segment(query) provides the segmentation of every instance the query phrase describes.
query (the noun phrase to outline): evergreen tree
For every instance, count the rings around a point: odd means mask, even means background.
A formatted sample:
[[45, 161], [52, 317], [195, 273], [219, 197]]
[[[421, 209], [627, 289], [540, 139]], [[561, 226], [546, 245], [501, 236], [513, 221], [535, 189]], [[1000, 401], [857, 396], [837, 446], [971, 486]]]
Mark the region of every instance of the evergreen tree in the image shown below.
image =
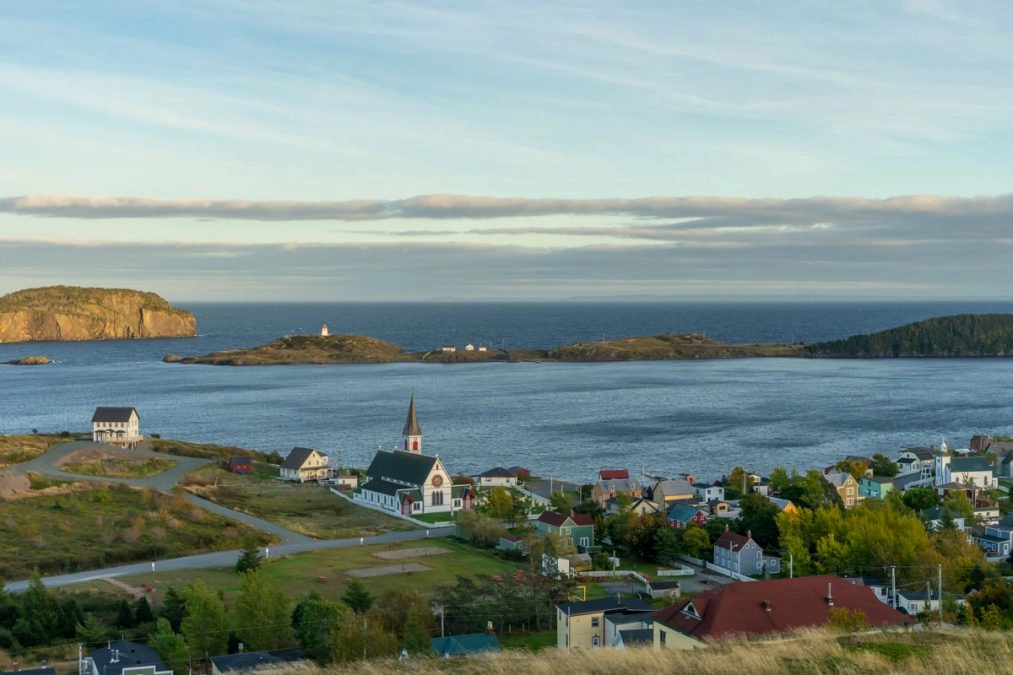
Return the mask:
[[347, 614], [340, 619], [337, 630], [332, 636], [332, 660], [339, 662], [345, 662], [393, 656], [398, 652], [398, 641], [396, 637], [379, 626], [369, 624], [368, 617], [356, 614]]
[[365, 613], [374, 604], [374, 597], [357, 578], [348, 582], [341, 600], [356, 613], [361, 614]]
[[242, 552], [237, 561], [235, 569], [239, 573], [243, 573], [248, 571], [257, 569], [261, 564], [263, 560], [255, 541], [251, 538], [247, 538], [244, 545]]
[[155, 620], [149, 601], [146, 596], [141, 596], [135, 603], [133, 608], [135, 621], [136, 625], [141, 625], [154, 622]]
[[166, 592], [161, 605], [159, 616], [168, 620], [173, 631], [177, 632], [180, 631], [182, 622], [187, 613], [186, 601], [183, 595], [174, 587], [170, 586]]
[[84, 621], [76, 625], [76, 638], [80, 641], [93, 646], [98, 645], [105, 641], [109, 636], [109, 630], [99, 621], [95, 615], [89, 612], [84, 615]]
[[117, 614], [114, 626], [124, 629], [133, 627], [135, 625], [135, 617], [127, 600], [123, 599], [118, 605], [117, 610]]
[[403, 647], [411, 655], [419, 655], [426, 654], [430, 651], [431, 643], [431, 633], [426, 627], [419, 606], [414, 604], [409, 610], [405, 621], [402, 642]]
[[322, 665], [328, 664], [332, 659], [332, 646], [337, 626], [354, 613], [343, 603], [323, 599], [314, 594], [301, 601], [295, 613], [298, 613], [299, 619], [296, 628], [301, 646], [308, 655]]

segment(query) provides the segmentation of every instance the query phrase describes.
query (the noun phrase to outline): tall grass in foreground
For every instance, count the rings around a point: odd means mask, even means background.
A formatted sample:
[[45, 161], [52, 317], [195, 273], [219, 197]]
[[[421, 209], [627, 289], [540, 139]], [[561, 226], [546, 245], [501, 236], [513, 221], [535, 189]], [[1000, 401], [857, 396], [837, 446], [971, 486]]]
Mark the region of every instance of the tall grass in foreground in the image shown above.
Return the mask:
[[468, 659], [411, 659], [407, 661], [381, 660], [336, 665], [322, 670], [326, 673], [357, 673], [365, 675], [388, 675], [393, 672], [430, 673], [481, 673], [485, 675], [556, 675], [560, 673], [614, 674], [621, 673], [675, 673], [684, 672], [723, 675], [749, 675], [785, 673], [810, 675], [848, 673], [985, 673], [1013, 671], [1013, 637], [1003, 632], [933, 630], [878, 633], [846, 637], [823, 631], [810, 631], [799, 634], [796, 639], [760, 643], [750, 642], [726, 642], [704, 649], [688, 652], [647, 648], [590, 650], [566, 652], [549, 649], [533, 654], [522, 651], [511, 651], [488, 657]]

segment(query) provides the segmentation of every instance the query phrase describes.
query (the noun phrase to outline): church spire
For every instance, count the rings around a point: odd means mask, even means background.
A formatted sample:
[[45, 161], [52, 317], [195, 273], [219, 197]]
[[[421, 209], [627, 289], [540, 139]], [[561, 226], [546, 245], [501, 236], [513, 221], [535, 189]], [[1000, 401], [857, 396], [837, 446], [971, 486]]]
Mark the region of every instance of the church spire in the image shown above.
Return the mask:
[[415, 401], [413, 392], [410, 401], [407, 418], [402, 434], [403, 438], [404, 450], [413, 453], [421, 453], [422, 441], [422, 432], [417, 419]]

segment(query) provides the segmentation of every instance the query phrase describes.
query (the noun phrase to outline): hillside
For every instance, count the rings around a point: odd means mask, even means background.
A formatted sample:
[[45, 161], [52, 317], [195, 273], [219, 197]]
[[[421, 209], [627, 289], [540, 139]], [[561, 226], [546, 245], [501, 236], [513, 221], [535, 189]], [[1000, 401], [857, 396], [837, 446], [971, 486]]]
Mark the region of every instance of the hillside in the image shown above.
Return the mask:
[[984, 357], [1013, 355], [1013, 314], [964, 314], [936, 318], [909, 324], [873, 334], [854, 336], [841, 340], [813, 344], [805, 347], [805, 354], [812, 357], [845, 358], [934, 357]]
[[604, 341], [584, 342], [549, 350], [544, 357], [548, 360], [574, 362], [689, 359], [759, 357], [788, 357], [801, 355], [801, 348], [793, 345], [769, 344], [728, 344], [716, 341], [696, 333], [680, 335], [666, 334], [648, 337], [636, 337]]
[[190, 312], [172, 306], [157, 294], [126, 289], [85, 288], [65, 286], [54, 286], [18, 291], [0, 297], [0, 342], [12, 342], [121, 339], [170, 337], [188, 337], [196, 335], [196, 320]]
[[362, 363], [385, 363], [411, 360], [414, 358], [397, 346], [372, 337], [348, 335], [313, 336], [305, 335], [282, 337], [264, 345], [247, 349], [225, 350], [202, 356], [193, 356], [181, 358], [166, 357], [166, 360], [189, 364], [224, 365], [242, 366], [251, 365], [335, 364]]

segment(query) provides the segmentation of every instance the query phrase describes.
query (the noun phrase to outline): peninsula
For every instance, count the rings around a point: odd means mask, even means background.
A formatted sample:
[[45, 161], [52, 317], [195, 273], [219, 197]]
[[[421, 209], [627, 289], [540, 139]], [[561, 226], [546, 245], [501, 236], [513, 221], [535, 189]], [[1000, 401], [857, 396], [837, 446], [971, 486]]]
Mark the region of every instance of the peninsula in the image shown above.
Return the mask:
[[173, 337], [191, 337], [197, 334], [196, 321], [192, 313], [172, 306], [157, 294], [126, 289], [85, 288], [66, 286], [53, 286], [18, 291], [0, 297], [0, 343], [19, 342], [97, 340]]
[[677, 335], [667, 334], [575, 343], [550, 349], [527, 348], [480, 351], [438, 348], [424, 352], [408, 352], [393, 344], [371, 337], [349, 335], [287, 336], [254, 348], [225, 350], [201, 356], [166, 356], [164, 361], [188, 364], [226, 365], [269, 365], [416, 362], [450, 363], [501, 361], [609, 362], [624, 361], [775, 357], [792, 358], [997, 357], [1013, 355], [1013, 315], [1003, 314], [974, 315], [967, 314], [925, 320], [870, 335], [853, 336], [844, 340], [815, 343], [810, 345], [769, 343], [737, 344], [724, 343], [697, 333]]

